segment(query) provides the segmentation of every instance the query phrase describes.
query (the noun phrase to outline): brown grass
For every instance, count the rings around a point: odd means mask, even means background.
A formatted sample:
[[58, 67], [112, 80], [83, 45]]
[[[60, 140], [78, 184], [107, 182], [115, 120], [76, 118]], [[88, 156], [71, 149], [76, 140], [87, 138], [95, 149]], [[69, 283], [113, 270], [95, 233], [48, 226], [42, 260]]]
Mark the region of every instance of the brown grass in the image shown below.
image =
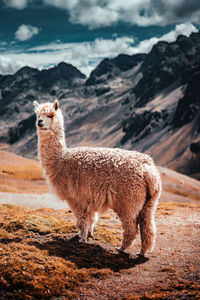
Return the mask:
[[[63, 295], [69, 299], [77, 296], [73, 291], [76, 286], [83, 282], [87, 281], [91, 278], [105, 279], [108, 276], [112, 276], [112, 270], [105, 268], [100, 269], [91, 267], [84, 268], [79, 268], [76, 263], [66, 259], [65, 255], [59, 252], [65, 251], [64, 246], [60, 248], [57, 253], [52, 252], [51, 247], [55, 239], [60, 239], [63, 244], [69, 242], [65, 240], [66, 234], [70, 238], [73, 233], [77, 233], [74, 223], [63, 219], [44, 214], [44, 209], [35, 211], [9, 205], [0, 205], [0, 212], [0, 288], [12, 299], [33, 298], [42, 299], [48, 299], [54, 296], [58, 296]], [[108, 242], [107, 236], [111, 233], [104, 228], [103, 233], [98, 229], [97, 238], [101, 237], [101, 241]], [[72, 246], [75, 252], [77, 245], [77, 240], [67, 243]], [[111, 243], [116, 233], [113, 231], [110, 238]], [[79, 264], [80, 257], [76, 257], [77, 263]], [[102, 237], [105, 232], [105, 241]], [[82, 251], [88, 250], [83, 247]], [[49, 210], [50, 212], [53, 213], [53, 210]]]
[[[196, 284], [196, 282], [188, 280], [179, 280], [175, 279], [175, 281], [172, 277], [172, 281], [171, 285], [167, 289], [161, 286], [157, 287], [157, 288], [150, 292], [146, 292], [145, 294], [139, 296], [135, 295], [132, 295], [126, 298], [123, 298], [123, 300], [151, 300], [181, 299], [199, 299], [200, 297], [200, 292], [199, 294], [200, 289], [198, 284]], [[122, 300], [121, 297], [120, 300]]]
[[38, 161], [32, 160], [18, 156], [17, 155], [0, 150], [0, 192], [24, 193], [36, 192], [37, 193], [43, 193], [48, 191], [48, 189], [44, 178]]
[[157, 213], [160, 212], [166, 214], [170, 214], [174, 212], [172, 211], [176, 211], [180, 209], [181, 208], [190, 208], [196, 210], [194, 209], [200, 208], [200, 203], [175, 203], [170, 201], [170, 202], [166, 203], [168, 202], [162, 203], [163, 202], [159, 203], [159, 204], [157, 208]]

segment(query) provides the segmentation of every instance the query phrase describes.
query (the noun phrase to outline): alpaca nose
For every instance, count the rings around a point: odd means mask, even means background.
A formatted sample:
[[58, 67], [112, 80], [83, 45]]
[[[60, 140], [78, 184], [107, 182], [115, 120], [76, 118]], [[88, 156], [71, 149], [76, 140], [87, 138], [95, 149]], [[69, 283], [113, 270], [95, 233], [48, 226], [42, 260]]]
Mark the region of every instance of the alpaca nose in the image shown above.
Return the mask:
[[44, 125], [43, 120], [39, 119], [37, 124], [39, 127], [43, 127]]

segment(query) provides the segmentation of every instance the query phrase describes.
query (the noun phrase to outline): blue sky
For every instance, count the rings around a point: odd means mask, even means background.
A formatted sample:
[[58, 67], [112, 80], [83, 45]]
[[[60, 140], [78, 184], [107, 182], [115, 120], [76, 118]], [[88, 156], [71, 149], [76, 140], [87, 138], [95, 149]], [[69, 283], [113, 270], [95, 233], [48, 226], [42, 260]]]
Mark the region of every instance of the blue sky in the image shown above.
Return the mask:
[[200, 28], [200, 1], [194, 0], [90, 0], [0, 0], [0, 74], [12, 74], [25, 65], [41, 69], [50, 67], [62, 61], [71, 63], [88, 76], [94, 67], [105, 57], [114, 57], [121, 53], [131, 54], [130, 55], [143, 52], [148, 53], [154, 44], [160, 40], [165, 40], [170, 42], [175, 40], [180, 33], [188, 36]]

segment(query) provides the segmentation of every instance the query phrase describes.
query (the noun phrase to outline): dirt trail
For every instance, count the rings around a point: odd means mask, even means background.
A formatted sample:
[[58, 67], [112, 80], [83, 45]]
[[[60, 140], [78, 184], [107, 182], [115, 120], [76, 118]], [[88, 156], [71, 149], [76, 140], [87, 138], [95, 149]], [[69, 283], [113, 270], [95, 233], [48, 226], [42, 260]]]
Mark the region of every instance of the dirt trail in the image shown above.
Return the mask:
[[199, 278], [200, 262], [199, 256], [200, 250], [200, 207], [197, 208], [191, 204], [169, 204], [171, 205], [160, 204], [156, 215], [157, 229], [157, 240], [155, 248], [152, 254], [149, 254], [147, 260], [136, 257], [136, 253], [139, 253], [140, 243], [138, 238], [129, 253], [129, 257], [130, 263], [128, 268], [121, 269], [119, 274], [104, 281], [94, 280], [83, 285], [76, 290], [81, 299], [135, 299], [134, 296], [146, 296], [142, 299], [200, 299], [200, 276]]
[[27, 208], [48, 208], [59, 209], [68, 208], [68, 206], [66, 202], [61, 201], [53, 195], [49, 193], [39, 194], [29, 194], [23, 193], [25, 194], [19, 193], [12, 193], [0, 192], [0, 204], [11, 204], [19, 206], [23, 206]]

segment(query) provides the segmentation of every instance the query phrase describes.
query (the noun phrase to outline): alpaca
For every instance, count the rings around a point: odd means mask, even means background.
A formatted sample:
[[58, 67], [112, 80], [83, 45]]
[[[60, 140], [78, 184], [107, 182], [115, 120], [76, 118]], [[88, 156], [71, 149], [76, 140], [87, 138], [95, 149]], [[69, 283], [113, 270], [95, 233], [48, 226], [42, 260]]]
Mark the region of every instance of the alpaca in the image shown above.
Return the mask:
[[123, 251], [131, 246], [138, 232], [138, 225], [139, 225], [142, 245], [140, 255], [144, 256], [147, 250], [153, 248], [156, 231], [154, 219], [154, 214], [159, 197], [161, 193], [161, 181], [159, 173], [153, 161], [148, 155], [133, 151], [124, 150], [116, 148], [106, 148], [84, 147], [67, 148], [65, 142], [64, 124], [61, 110], [57, 99], [52, 103], [38, 104], [38, 102], [34, 101], [35, 110], [37, 117], [36, 123], [38, 136], [38, 149], [40, 161], [45, 176], [48, 182], [58, 197], [67, 202], [74, 215], [76, 218], [81, 242], [87, 242], [88, 237], [93, 234], [94, 226], [97, 220], [98, 215], [104, 213], [111, 208], [118, 216], [121, 221], [123, 229], [123, 235], [121, 247], [118, 251]]

